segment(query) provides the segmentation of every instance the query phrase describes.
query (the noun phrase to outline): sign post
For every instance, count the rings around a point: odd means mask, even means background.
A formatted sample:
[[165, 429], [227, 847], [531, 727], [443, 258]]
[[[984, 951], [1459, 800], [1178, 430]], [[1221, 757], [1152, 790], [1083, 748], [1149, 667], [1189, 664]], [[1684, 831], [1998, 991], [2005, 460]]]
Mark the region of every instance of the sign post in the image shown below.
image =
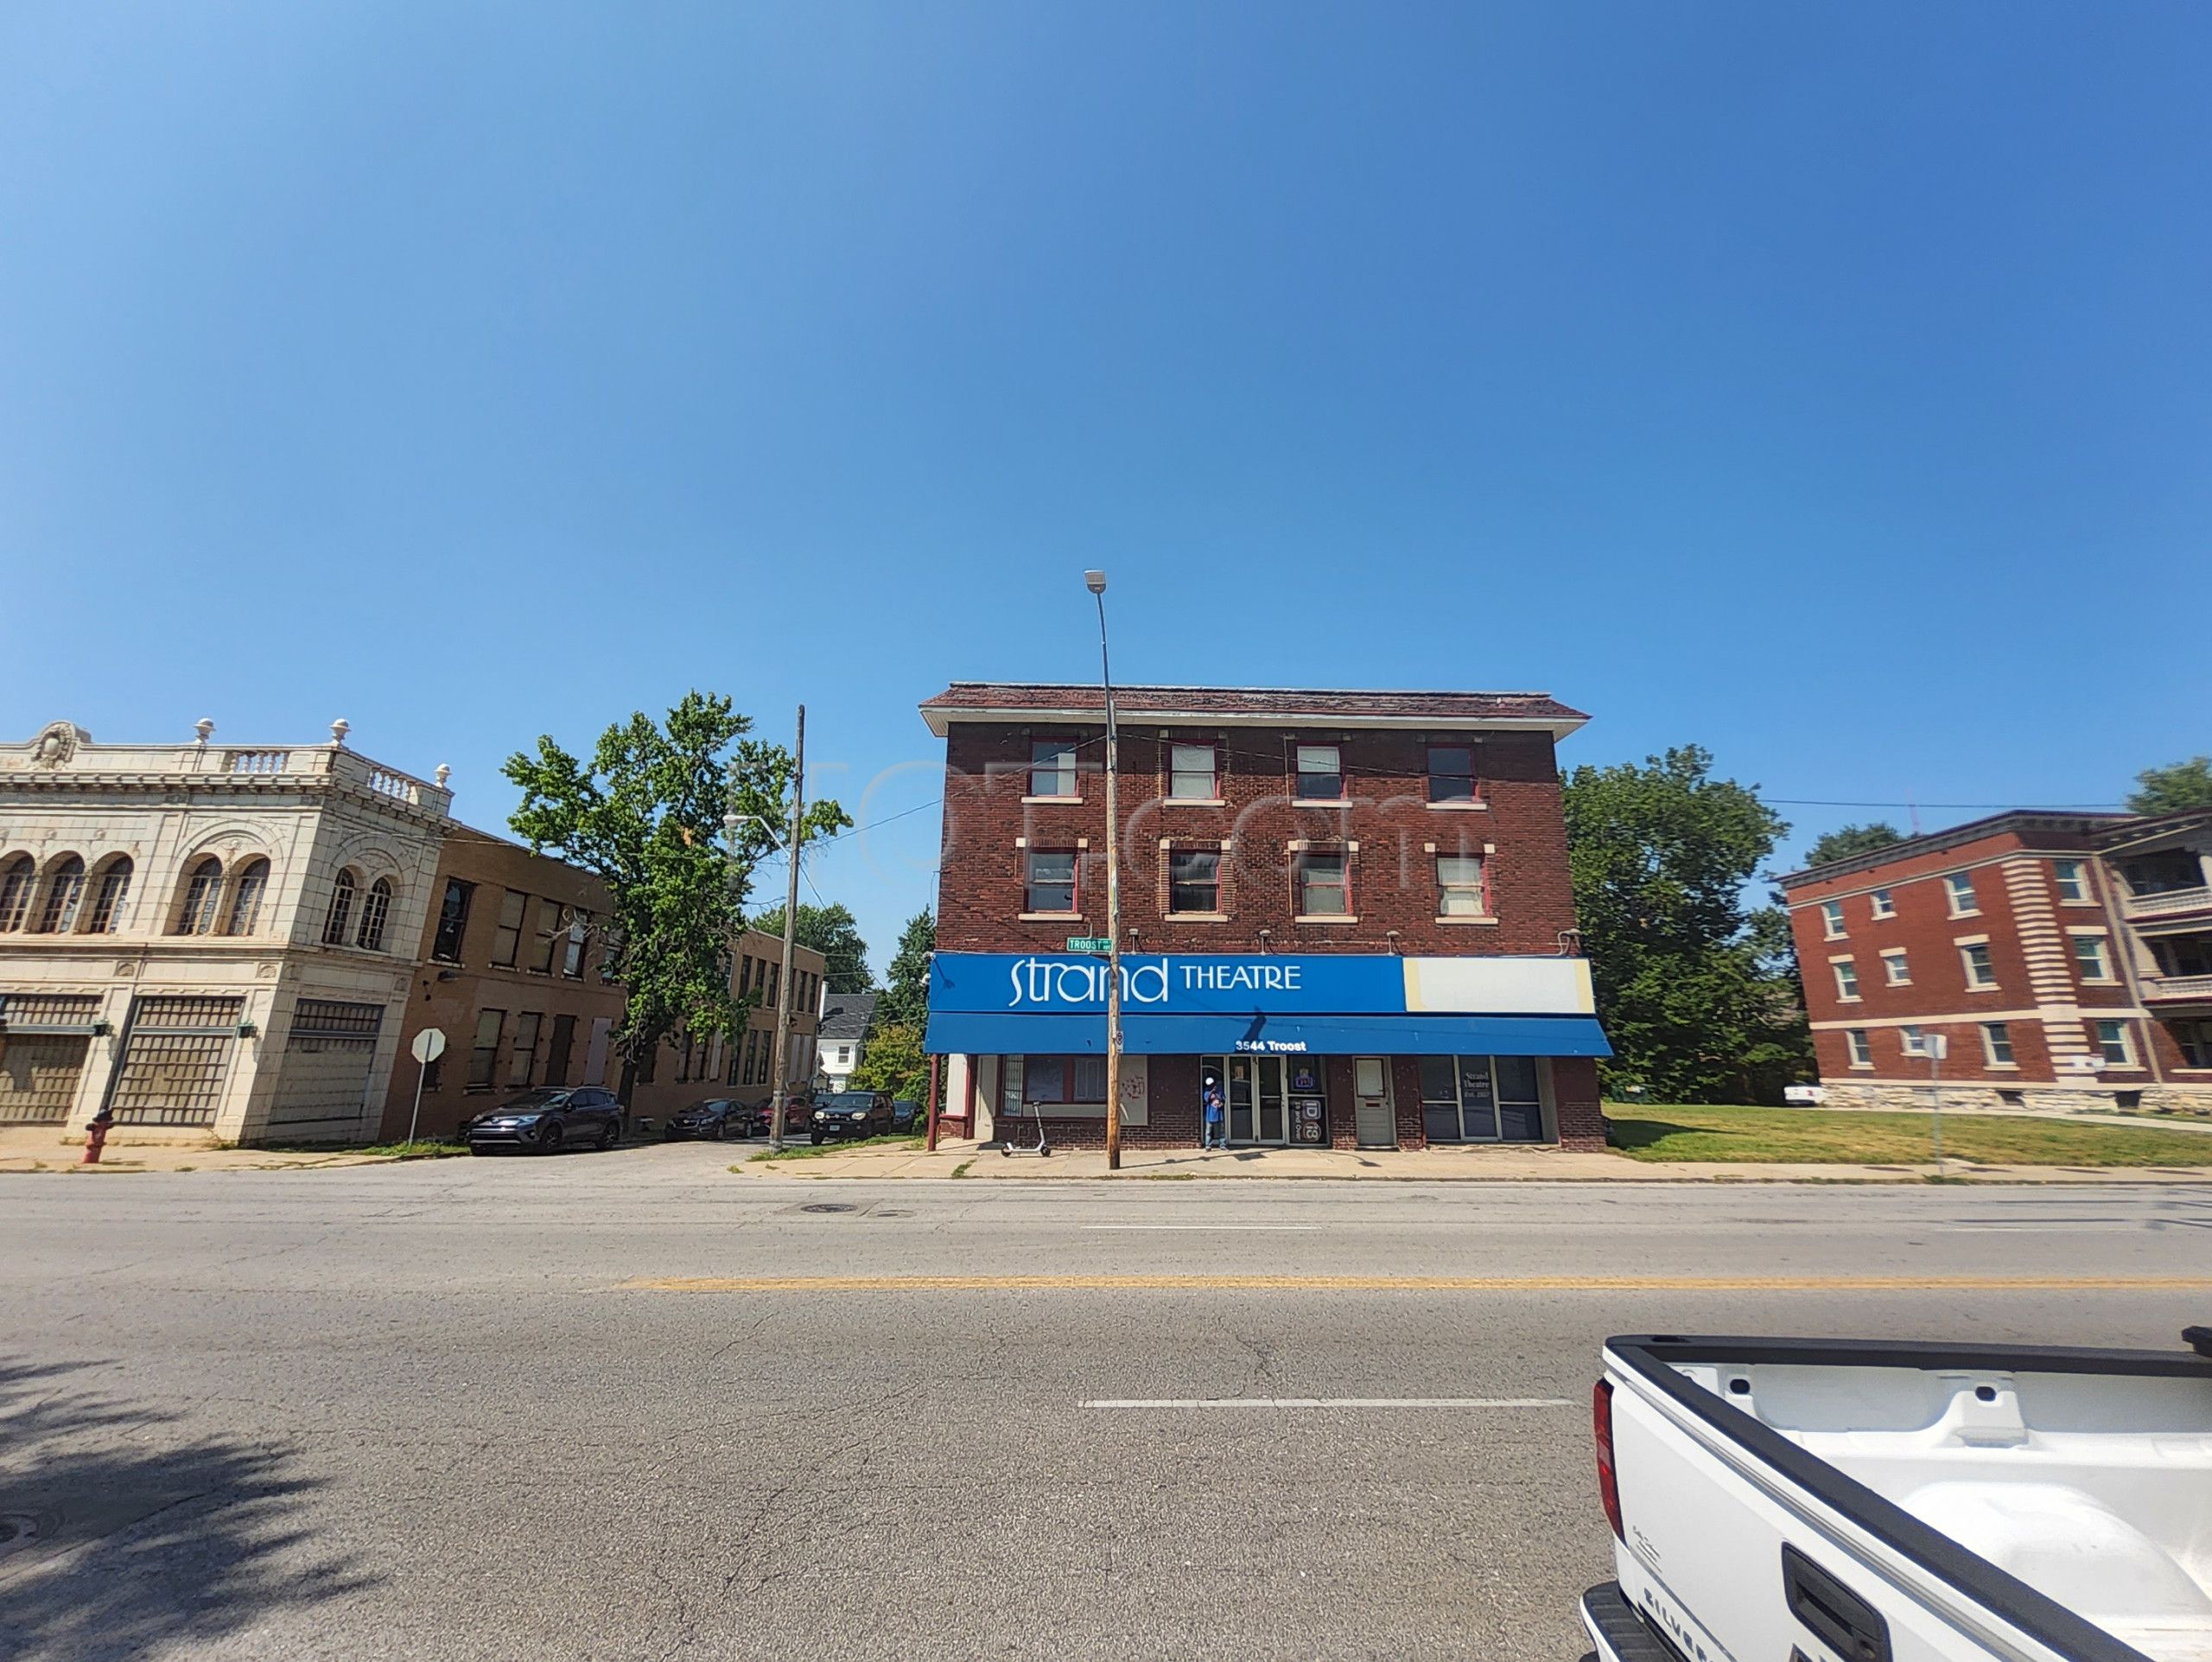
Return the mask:
[[418, 1063], [418, 1080], [410, 1121], [408, 1141], [410, 1145], [416, 1141], [421, 1101], [429, 1065], [442, 1056], [447, 1047], [446, 1036], [442, 1030], [435, 1028], [427, 1028], [418, 1032], [410, 1044], [410, 1054]]
[[1937, 1178], [1942, 1177], [1944, 1159], [1942, 1134], [1940, 1086], [1940, 1068], [1947, 1052], [1948, 1041], [1945, 1035], [1930, 1033], [1923, 1035], [1923, 1045], [1930, 1064], [1931, 1105], [1933, 1149]]

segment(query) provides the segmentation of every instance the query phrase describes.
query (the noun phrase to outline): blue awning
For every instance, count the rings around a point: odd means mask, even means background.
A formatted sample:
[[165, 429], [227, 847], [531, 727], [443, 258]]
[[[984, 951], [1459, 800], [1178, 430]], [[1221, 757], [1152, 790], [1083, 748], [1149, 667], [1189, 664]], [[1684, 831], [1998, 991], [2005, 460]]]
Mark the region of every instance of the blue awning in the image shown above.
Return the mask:
[[[1598, 1022], [1591, 1016], [1347, 1016], [1128, 1015], [1123, 1017], [1124, 1054], [1181, 1055], [1251, 1054], [1394, 1055], [1478, 1054], [1604, 1058], [1612, 1054]], [[939, 1012], [930, 1015], [925, 1048], [929, 1054], [1103, 1054], [1106, 1048], [1105, 1021], [1100, 1015]]]

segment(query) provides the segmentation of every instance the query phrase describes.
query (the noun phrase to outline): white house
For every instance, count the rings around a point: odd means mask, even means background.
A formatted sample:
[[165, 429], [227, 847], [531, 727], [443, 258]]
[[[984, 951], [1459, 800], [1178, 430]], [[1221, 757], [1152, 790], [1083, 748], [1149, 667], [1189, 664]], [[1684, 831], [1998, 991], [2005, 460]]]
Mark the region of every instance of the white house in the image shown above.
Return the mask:
[[825, 993], [817, 1039], [817, 1064], [819, 1074], [830, 1091], [843, 1091], [864, 1054], [880, 995], [874, 992], [842, 993]]

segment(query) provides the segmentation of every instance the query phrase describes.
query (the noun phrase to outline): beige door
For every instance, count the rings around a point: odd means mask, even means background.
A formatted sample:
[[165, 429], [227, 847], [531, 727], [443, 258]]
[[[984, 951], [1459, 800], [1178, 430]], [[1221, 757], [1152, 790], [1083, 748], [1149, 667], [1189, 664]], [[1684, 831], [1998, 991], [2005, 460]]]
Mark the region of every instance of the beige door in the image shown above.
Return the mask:
[[1356, 1138], [1361, 1147], [1394, 1147], [1396, 1142], [1394, 1109], [1389, 1086], [1389, 1070], [1383, 1058], [1357, 1058], [1354, 1066]]

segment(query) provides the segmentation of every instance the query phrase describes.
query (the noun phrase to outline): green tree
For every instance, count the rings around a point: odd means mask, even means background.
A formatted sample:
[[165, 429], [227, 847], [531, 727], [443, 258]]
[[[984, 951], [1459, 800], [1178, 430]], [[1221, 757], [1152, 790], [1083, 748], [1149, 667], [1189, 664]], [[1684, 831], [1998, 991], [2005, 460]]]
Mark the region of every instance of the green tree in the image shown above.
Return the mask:
[[2139, 788], [2126, 799], [2126, 806], [2133, 812], [2149, 816], [2212, 806], [2212, 757], [2200, 755], [2165, 767], [2147, 768], [2137, 775]]
[[[874, 984], [867, 963], [868, 947], [853, 914], [842, 903], [819, 906], [801, 902], [797, 910], [793, 933], [796, 943], [822, 953], [825, 959], [824, 986], [830, 992], [852, 993], [869, 990]], [[784, 931], [784, 907], [779, 904], [753, 919], [752, 927], [779, 938]]]
[[1904, 834], [1886, 822], [1874, 822], [1862, 825], [1847, 825], [1822, 835], [1808, 849], [1803, 863], [1808, 869], [1886, 848], [1905, 840]]
[[851, 1074], [851, 1088], [887, 1092], [897, 1098], [926, 1102], [929, 1063], [922, 1049], [922, 1029], [909, 1023], [899, 1022], [877, 1025], [868, 1041], [861, 1061]]
[[879, 1019], [886, 1022], [910, 1025], [921, 1030], [927, 1023], [930, 962], [934, 947], [934, 920], [925, 909], [914, 915], [905, 926], [888, 969], [887, 987], [876, 1008]]
[[1810, 1045], [1788, 946], [1787, 924], [1773, 908], [1747, 911], [1744, 892], [1788, 827], [1750, 788], [1712, 777], [1710, 753], [1688, 745], [1636, 765], [1575, 768], [1562, 786], [1573, 888], [1601, 1016], [1617, 1054], [1602, 1069], [1608, 1090], [1641, 1084], [1661, 1101], [1779, 1100], [1783, 1085], [1810, 1075]]
[[[605, 972], [626, 989], [626, 1013], [613, 1039], [618, 1054], [632, 1067], [673, 1032], [729, 1032], [739, 1008], [729, 990], [731, 957], [756, 863], [781, 844], [794, 769], [785, 748], [747, 737], [753, 724], [728, 697], [694, 691], [658, 724], [640, 712], [605, 729], [587, 765], [543, 735], [534, 753], [517, 752], [502, 769], [524, 793], [509, 825], [532, 846], [596, 873], [609, 888], [613, 911], [603, 933]], [[831, 833], [852, 823], [835, 801], [810, 804], [801, 832], [805, 841]], [[734, 837], [725, 836], [724, 814], [741, 816]]]

